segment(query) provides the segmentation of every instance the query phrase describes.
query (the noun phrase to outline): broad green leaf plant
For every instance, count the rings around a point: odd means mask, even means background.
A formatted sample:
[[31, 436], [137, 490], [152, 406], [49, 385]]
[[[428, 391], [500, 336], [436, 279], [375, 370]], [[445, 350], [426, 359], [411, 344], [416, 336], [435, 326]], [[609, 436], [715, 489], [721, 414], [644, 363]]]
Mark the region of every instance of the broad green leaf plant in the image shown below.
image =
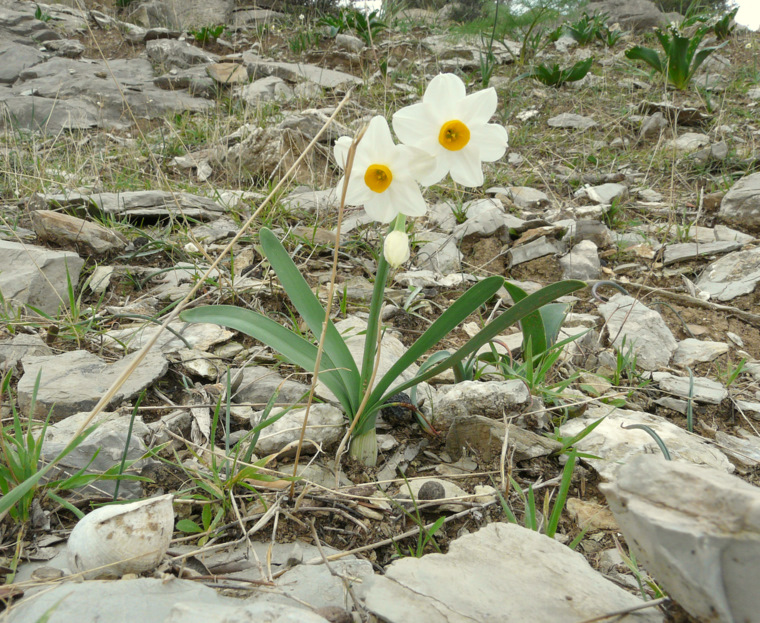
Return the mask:
[[671, 24], [668, 28], [664, 29], [655, 28], [655, 34], [663, 50], [663, 55], [652, 49], [639, 46], [634, 46], [625, 52], [626, 57], [631, 60], [638, 60], [643, 61], [666, 78], [667, 82], [679, 90], [685, 90], [689, 85], [693, 76], [708, 56], [725, 45], [727, 41], [715, 46], [699, 48], [703, 38], [710, 32], [711, 27], [703, 25], [697, 28], [691, 37], [687, 36], [676, 24]]
[[403, 381], [401, 374], [432, 349], [473, 312], [490, 300], [504, 284], [503, 277], [491, 276], [474, 285], [455, 301], [411, 346], [381, 378], [375, 378], [378, 349], [382, 327], [380, 321], [385, 289], [391, 271], [409, 258], [409, 241], [406, 232], [406, 217], [424, 216], [427, 206], [419, 187], [435, 184], [448, 175], [459, 184], [470, 187], [483, 185], [482, 162], [496, 161], [506, 153], [507, 134], [503, 126], [488, 123], [497, 108], [497, 96], [493, 87], [467, 96], [464, 83], [453, 74], [440, 74], [430, 82], [421, 102], [399, 110], [393, 117], [393, 128], [401, 144], [394, 143], [387, 120], [377, 115], [357, 141], [345, 136], [336, 141], [335, 160], [346, 173], [337, 185], [342, 204], [361, 205], [372, 219], [390, 225], [378, 262], [361, 363], [355, 361], [345, 342], [278, 238], [266, 227], [259, 231], [261, 247], [292, 303], [315, 337], [324, 334], [323, 349], [258, 312], [233, 306], [204, 306], [182, 312], [181, 318], [188, 322], [208, 322], [223, 325], [256, 338], [311, 374], [317, 372], [321, 381], [336, 397], [350, 421], [350, 455], [367, 465], [377, 464], [376, 415], [396, 395], [456, 365], [512, 325], [557, 299], [585, 286], [581, 281], [566, 281], [550, 285], [521, 300], [495, 319], [455, 352], [431, 357], [412, 380]]

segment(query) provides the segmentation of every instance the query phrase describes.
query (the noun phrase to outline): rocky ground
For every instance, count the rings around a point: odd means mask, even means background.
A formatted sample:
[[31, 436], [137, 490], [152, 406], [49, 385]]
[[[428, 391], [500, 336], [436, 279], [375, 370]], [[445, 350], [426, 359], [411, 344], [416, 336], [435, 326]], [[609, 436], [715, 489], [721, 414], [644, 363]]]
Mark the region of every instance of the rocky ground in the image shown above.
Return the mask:
[[[590, 75], [558, 90], [520, 76], [519, 41], [495, 42], [491, 83], [500, 98], [494, 122], [508, 127], [510, 147], [503, 160], [487, 165], [485, 186], [468, 190], [447, 182], [427, 190], [428, 214], [414, 222], [412, 259], [393, 274], [386, 296], [380, 370], [386, 370], [467, 286], [488, 275], [501, 275], [530, 292], [564, 278], [612, 282], [561, 299], [570, 306], [560, 337], [577, 335], [542, 379], [518, 378], [507, 364], [520, 358], [522, 335], [516, 327], [495, 345], [502, 357], [462, 383], [447, 373], [419, 386], [415, 400], [438, 434], [427, 434], [410, 418], [379, 418], [379, 464], [370, 468], [335, 454], [346, 429], [345, 416], [330, 400], [312, 407], [301, 464], [293, 462], [305, 409], [297, 408], [262, 432], [245, 469], [225, 462], [239, 441], [245, 452], [265, 406], [279, 388], [277, 403], [286, 407], [303, 400], [312, 379], [258, 342], [228, 328], [173, 320], [146, 355], [141, 350], [179, 304], [228, 303], [255, 309], [310, 338], [262, 253], [256, 232], [265, 225], [278, 235], [322, 301], [329, 296], [338, 207], [332, 145], [336, 137], [355, 134], [374, 114], [386, 115], [418, 100], [433, 75], [455, 71], [473, 91], [481, 88], [485, 41], [439, 14], [400, 10], [368, 44], [349, 32], [330, 37], [314, 17], [222, 1], [50, 5], [0, 0], [0, 109], [2, 116], [0, 207], [0, 361], [7, 374], [1, 408], [5, 437], [0, 467], [7, 466], [14, 420], [43, 435], [41, 466], [64, 449], [97, 406], [99, 427], [58, 464], [58, 475], [112, 471], [126, 457], [133, 480], [39, 484], [27, 510], [0, 516], [1, 620], [17, 621], [119, 620], [194, 621], [604, 621], [618, 611], [624, 621], [757, 620], [758, 466], [760, 462], [760, 321], [755, 290], [760, 277], [759, 35], [737, 29], [683, 92], [664, 88], [661, 79], [623, 56], [635, 43], [658, 47], [649, 29], [661, 16], [644, 3], [607, 3], [626, 33], [612, 48], [562, 37], [539, 54], [540, 61], [565, 65], [593, 56]], [[140, 531], [163, 494], [174, 494], [164, 555], [149, 569], [128, 569], [120, 581], [68, 577], [79, 565], [65, 545], [78, 516], [114, 498], [153, 500], [130, 510]], [[341, 224], [333, 320], [347, 336], [365, 328], [382, 228], [350, 206]], [[513, 302], [506, 292], [448, 336], [439, 348], [455, 349]], [[216, 38], [205, 38], [201, 27], [225, 22]]]

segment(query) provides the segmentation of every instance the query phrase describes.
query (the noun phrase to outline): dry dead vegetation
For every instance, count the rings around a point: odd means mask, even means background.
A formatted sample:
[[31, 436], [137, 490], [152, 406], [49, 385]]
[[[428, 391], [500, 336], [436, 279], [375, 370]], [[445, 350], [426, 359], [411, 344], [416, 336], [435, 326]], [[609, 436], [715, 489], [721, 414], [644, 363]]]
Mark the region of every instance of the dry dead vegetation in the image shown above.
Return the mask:
[[[729, 354], [695, 368], [694, 374], [727, 381], [742, 357], [760, 359], [756, 292], [730, 302], [745, 315], [698, 304], [682, 294], [682, 275], [693, 279], [705, 263], [665, 268], [653, 245], [688, 240], [698, 226], [712, 226], [720, 196], [741, 176], [758, 170], [758, 110], [745, 94], [760, 80], [758, 33], [736, 32], [719, 54], [731, 62], [718, 70], [725, 77], [719, 89], [708, 91], [695, 85], [682, 92], [664, 89], [661, 79], [627, 60], [622, 53], [636, 41], [655, 47], [652, 37], [626, 34], [612, 49], [595, 42], [578, 53], [595, 57], [589, 78], [580, 84], [555, 89], [518, 76], [527, 69], [514, 63], [496, 64], [490, 83], [500, 95], [496, 121], [509, 127], [510, 159], [487, 166], [484, 189], [471, 191], [444, 184], [428, 191], [428, 202], [449, 201], [455, 213], [490, 186], [529, 186], [549, 194], [552, 207], [535, 217], [573, 216], [574, 193], [585, 184], [627, 180], [630, 197], [605, 209], [601, 219], [615, 232], [646, 231], [646, 241], [626, 248], [615, 246], [601, 252], [605, 275], [624, 280], [629, 291], [657, 308], [678, 340], [697, 332], [701, 338], [725, 342], [728, 331], [742, 339], [744, 355]], [[431, 23], [399, 13], [360, 55], [341, 54], [310, 17], [304, 23], [294, 16], [255, 31], [229, 34], [231, 49], [215, 44], [209, 48], [217, 54], [245, 50], [256, 44], [271, 58], [309, 62], [347, 71], [365, 79], [353, 92], [324, 92], [318, 97], [249, 107], [221, 87], [210, 114], [179, 114], [156, 123], [139, 120], [130, 130], [39, 135], [21, 132], [6, 124], [1, 135], [0, 214], [7, 238], [20, 228], [31, 229], [30, 208], [37, 193], [160, 190], [218, 197], [227, 190], [252, 192], [228, 212], [242, 234], [234, 247], [198, 286], [192, 302], [231, 303], [261, 310], [296, 331], [305, 330], [278, 287], [257, 244], [257, 230], [265, 225], [280, 233], [307, 280], [323, 294], [330, 275], [336, 212], [304, 212], [283, 203], [297, 183], [282, 176], [286, 165], [267, 176], [219, 165], [205, 181], [171, 163], [173, 159], [217, 144], [244, 125], [272, 127], [293, 111], [317, 106], [331, 112], [342, 103], [335, 120], [354, 132], [373, 114], [389, 115], [421, 96], [426, 80], [440, 69], [436, 63], [420, 64], [425, 37], [436, 35], [481, 46], [480, 40], [447, 23]], [[403, 508], [385, 493], [405, 490], [405, 478], [443, 474], [471, 494], [477, 485], [495, 485], [507, 498], [519, 524], [530, 523], [529, 503], [502, 479], [507, 471], [521, 488], [533, 487], [538, 515], [549, 515], [561, 478], [565, 455], [518, 462], [474, 455], [455, 466], [446, 466], [444, 438], [426, 435], [410, 422], [384, 426], [398, 445], [384, 453], [376, 470], [342, 460], [341, 469], [352, 484], [335, 488], [324, 478], [298, 481], [292, 490], [288, 455], [274, 457], [242, 472], [223, 456], [230, 439], [251, 424], [233, 418], [227, 431], [224, 423], [225, 367], [254, 363], [268, 365], [285, 378], [306, 381], [309, 377], [242, 335], [243, 355], [221, 356], [217, 383], [195, 378], [179, 363], [135, 405], [124, 405], [150, 424], [182, 408], [222, 406], [211, 440], [176, 438], [156, 450], [161, 462], [143, 474], [146, 495], [159, 490], [177, 493], [179, 516], [201, 527], [200, 534], [176, 532], [177, 544], [208, 546], [251, 537], [286, 541], [313, 538], [313, 524], [321, 541], [343, 551], [358, 551], [381, 568], [397, 556], [446, 550], [447, 542], [486, 523], [508, 519], [498, 500], [485, 506], [471, 499], [456, 513], [442, 511], [438, 502]], [[206, 267], [220, 257], [226, 241], [205, 247], [192, 236], [193, 220], [177, 216], [159, 220], [109, 220], [103, 223], [131, 241], [125, 252], [101, 261], [89, 260], [74, 291], [75, 309], [47, 319], [7, 308], [0, 330], [2, 338], [25, 332], [41, 335], [56, 353], [83, 347], [112, 362], [123, 355], [103, 343], [102, 334], [128, 321], [108, 308], [136, 308], [152, 295], [152, 276], [181, 262]], [[729, 145], [725, 159], [700, 162], [666, 147], [675, 127], [672, 123], [654, 136], [640, 137], [641, 105], [666, 100], [680, 109], [693, 108], [705, 114], [697, 129]], [[346, 234], [338, 265], [336, 317], [366, 311], [379, 230], [372, 224]], [[508, 269], [504, 259], [510, 246], [486, 240], [465, 242], [463, 270], [549, 284], [562, 278], [558, 259], [550, 256]], [[427, 288], [408, 301], [409, 291], [397, 286], [388, 297], [403, 308], [387, 322], [407, 345], [459, 294], [456, 290]], [[695, 432], [708, 438], [736, 427], [757, 428], [733, 409], [735, 397], [755, 394], [755, 381], [740, 371], [730, 386], [731, 397], [718, 406], [694, 406]], [[8, 573], [33, 552], [40, 534], [30, 517], [23, 522], [6, 515], [1, 525], [0, 572]], [[653, 403], [661, 394], [647, 385], [640, 372], [623, 365], [611, 390], [630, 408], [665, 415], [682, 427], [687, 418]], [[34, 508], [49, 513], [49, 532], [65, 536], [75, 518], [72, 509], [86, 510], [107, 500], [64, 490], [57, 501], [42, 496], [40, 486]], [[595, 565], [600, 550], [615, 546], [613, 530], [586, 532], [565, 512], [557, 530]], [[80, 38], [91, 57], [132, 58], [141, 52], [141, 44], [128, 43], [117, 30], [92, 29]], [[300, 184], [323, 190], [338, 181], [328, 148], [321, 144], [298, 170]], [[568, 496], [604, 504], [595, 473], [579, 459]], [[554, 396], [553, 386], [585, 367], [580, 359], [556, 366], [534, 393], [547, 402]], [[598, 125], [583, 132], [548, 127], [546, 119], [568, 112], [594, 117]], [[102, 296], [90, 292], [88, 279], [100, 262], [118, 266], [110, 287]], [[4, 389], [2, 418], [8, 435], [13, 433], [14, 376]], [[234, 274], [261, 278], [263, 286], [253, 293], [230, 284]], [[166, 299], [148, 316], [161, 323], [177, 309]], [[481, 70], [471, 67], [459, 73], [473, 89], [481, 86]], [[578, 409], [554, 410], [550, 434]], [[592, 311], [596, 304], [584, 290], [572, 311]], [[391, 485], [379, 481], [389, 459], [397, 461]], [[642, 200], [636, 191], [649, 189], [663, 196], [656, 204]], [[441, 347], [457, 347], [467, 336], [460, 328]], [[334, 457], [321, 455], [312, 460], [326, 470], [334, 469]], [[417, 245], [424, 241], [425, 219], [413, 227]], [[549, 46], [544, 62], [566, 61]], [[492, 310], [493, 305], [471, 320], [479, 324]], [[749, 468], [744, 476], [754, 482], [758, 473]], [[635, 265], [632, 273], [618, 271], [623, 264]], [[507, 210], [521, 211], [503, 197]]]

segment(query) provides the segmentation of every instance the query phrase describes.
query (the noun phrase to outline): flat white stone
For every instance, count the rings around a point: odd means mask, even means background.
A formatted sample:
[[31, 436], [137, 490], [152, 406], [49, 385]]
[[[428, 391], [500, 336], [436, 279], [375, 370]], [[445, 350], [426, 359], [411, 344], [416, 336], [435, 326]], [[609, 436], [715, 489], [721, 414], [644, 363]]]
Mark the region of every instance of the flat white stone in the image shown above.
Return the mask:
[[679, 342], [673, 355], [672, 364], [688, 367], [698, 363], [711, 361], [719, 356], [728, 352], [729, 348], [728, 343], [703, 340], [699, 340], [694, 338], [688, 338]]

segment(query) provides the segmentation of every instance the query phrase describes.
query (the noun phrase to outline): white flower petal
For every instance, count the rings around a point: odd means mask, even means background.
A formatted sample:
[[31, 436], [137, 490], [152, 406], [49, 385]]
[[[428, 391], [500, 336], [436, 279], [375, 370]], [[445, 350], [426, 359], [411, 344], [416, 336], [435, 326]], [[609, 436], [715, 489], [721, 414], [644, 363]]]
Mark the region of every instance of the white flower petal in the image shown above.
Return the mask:
[[429, 137], [431, 133], [438, 131], [438, 127], [431, 117], [430, 110], [431, 107], [422, 103], [418, 103], [401, 109], [394, 114], [392, 120], [393, 129], [401, 142], [407, 145], [417, 146], [419, 142]]
[[[364, 181], [363, 176], [352, 174], [349, 179], [348, 189], [346, 195], [346, 204], [351, 205], [362, 205], [375, 194], [372, 190], [368, 188]], [[339, 198], [341, 196], [343, 179], [341, 179], [337, 187], [337, 192]]]
[[458, 151], [454, 162], [452, 162], [450, 171], [452, 179], [456, 182], [467, 187], [473, 187], [482, 186], [484, 179], [478, 147], [471, 144], [466, 147]]
[[349, 149], [353, 141], [352, 137], [344, 136], [337, 139], [334, 148], [334, 155], [337, 165], [342, 169], [344, 169]]
[[494, 88], [490, 88], [469, 95], [461, 101], [457, 103], [457, 110], [459, 114], [459, 119], [470, 127], [488, 123], [496, 110], [498, 102], [498, 98]]
[[435, 106], [440, 106], [444, 103], [454, 103], [465, 98], [466, 94], [466, 89], [462, 80], [454, 74], [448, 73], [443, 74], [438, 74], [429, 84], [423, 97], [423, 102]]
[[389, 198], [396, 211], [408, 216], [413, 217], [423, 216], [427, 210], [427, 205], [416, 182], [410, 180], [406, 183], [393, 184], [389, 190], [390, 194]]
[[398, 211], [392, 206], [388, 192], [380, 194], [376, 194], [364, 202], [364, 207], [368, 216], [374, 220], [383, 223], [389, 223], [397, 216]]
[[508, 137], [506, 129], [502, 126], [497, 124], [488, 124], [483, 126], [479, 126], [471, 130], [471, 142], [479, 147], [480, 152], [479, 156], [482, 161], [486, 162], [490, 162], [498, 160], [503, 157], [508, 145]]
[[381, 116], [376, 116], [372, 118], [362, 139], [360, 145], [364, 152], [374, 154], [373, 162], [387, 162], [392, 156], [393, 151], [396, 147], [393, 141], [388, 124], [385, 118]]
[[434, 161], [434, 167], [427, 173], [419, 178], [418, 181], [422, 186], [428, 186], [440, 182], [446, 175], [449, 171], [449, 168], [447, 154], [439, 154]]

